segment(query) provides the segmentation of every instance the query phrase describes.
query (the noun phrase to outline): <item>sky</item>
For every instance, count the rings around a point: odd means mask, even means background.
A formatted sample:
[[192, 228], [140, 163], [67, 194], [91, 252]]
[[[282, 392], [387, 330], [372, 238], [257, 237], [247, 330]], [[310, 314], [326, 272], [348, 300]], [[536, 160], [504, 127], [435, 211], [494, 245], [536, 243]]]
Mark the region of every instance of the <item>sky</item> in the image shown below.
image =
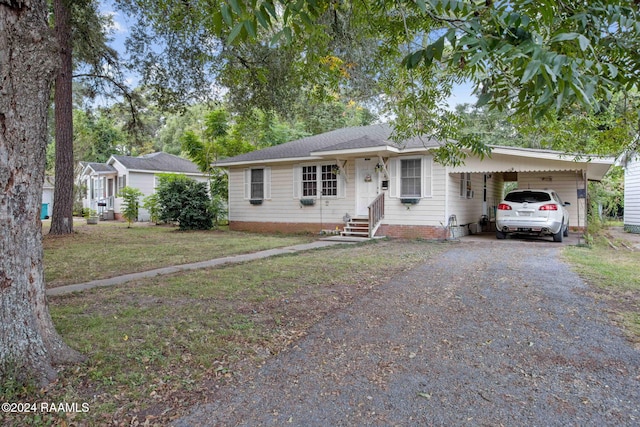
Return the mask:
[[[109, 0], [102, 0], [100, 10], [102, 13], [111, 15], [113, 19], [113, 25], [111, 35], [113, 39], [111, 46], [118, 51], [123, 58], [126, 51], [125, 52], [124, 42], [129, 32], [129, 27], [134, 24], [125, 16], [114, 8]], [[449, 107], [452, 111], [457, 104], [473, 104], [477, 101], [477, 97], [472, 94], [472, 86], [468, 83], [458, 85], [454, 86], [452, 93], [448, 101]], [[138, 80], [137, 76], [131, 76], [126, 83], [135, 88]]]

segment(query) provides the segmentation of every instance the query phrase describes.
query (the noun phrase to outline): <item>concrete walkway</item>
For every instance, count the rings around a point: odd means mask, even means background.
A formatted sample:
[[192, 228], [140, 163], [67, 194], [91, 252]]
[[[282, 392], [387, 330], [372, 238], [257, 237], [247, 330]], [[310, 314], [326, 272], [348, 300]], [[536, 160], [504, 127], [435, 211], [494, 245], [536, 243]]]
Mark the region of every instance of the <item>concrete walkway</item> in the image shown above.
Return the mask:
[[212, 267], [234, 263], [238, 263], [271, 257], [272, 256], [292, 253], [326, 247], [338, 244], [354, 243], [357, 241], [351, 240], [329, 239], [327, 240], [320, 240], [309, 243], [280, 248], [276, 248], [247, 254], [241, 254], [194, 263], [172, 266], [134, 273], [77, 284], [57, 287], [46, 290], [47, 296], [57, 296], [99, 287], [118, 285], [131, 281], [189, 270], [193, 270]]

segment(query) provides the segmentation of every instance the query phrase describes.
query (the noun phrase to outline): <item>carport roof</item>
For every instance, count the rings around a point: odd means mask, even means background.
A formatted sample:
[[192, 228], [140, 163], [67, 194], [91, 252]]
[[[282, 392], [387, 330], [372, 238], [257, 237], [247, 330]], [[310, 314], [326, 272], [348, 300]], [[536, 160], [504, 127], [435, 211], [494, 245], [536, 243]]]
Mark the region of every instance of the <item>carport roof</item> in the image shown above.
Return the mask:
[[574, 155], [551, 150], [532, 149], [516, 147], [492, 146], [492, 151], [490, 157], [483, 160], [476, 158], [467, 158], [464, 165], [456, 167], [453, 172], [486, 173], [515, 172], [539, 172], [572, 171], [585, 170], [587, 180], [600, 181], [615, 162], [615, 158], [589, 155]]

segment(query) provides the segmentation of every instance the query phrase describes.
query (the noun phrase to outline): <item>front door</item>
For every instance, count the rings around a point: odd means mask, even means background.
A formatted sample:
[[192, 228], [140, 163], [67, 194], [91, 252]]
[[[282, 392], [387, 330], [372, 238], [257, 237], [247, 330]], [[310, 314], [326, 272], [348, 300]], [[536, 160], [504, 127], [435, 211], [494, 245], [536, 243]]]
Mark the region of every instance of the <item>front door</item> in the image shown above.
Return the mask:
[[369, 158], [362, 158], [360, 159], [356, 159], [356, 216], [368, 216], [368, 207], [370, 203], [374, 201], [378, 194], [379, 182], [378, 174], [375, 169], [376, 160]]

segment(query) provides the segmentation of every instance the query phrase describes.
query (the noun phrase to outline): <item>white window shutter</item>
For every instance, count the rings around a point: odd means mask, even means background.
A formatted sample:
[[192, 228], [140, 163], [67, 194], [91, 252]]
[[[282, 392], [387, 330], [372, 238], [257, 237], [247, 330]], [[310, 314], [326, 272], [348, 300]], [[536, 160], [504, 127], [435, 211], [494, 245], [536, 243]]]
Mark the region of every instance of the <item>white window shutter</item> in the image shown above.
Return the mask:
[[251, 169], [246, 168], [248, 169], [244, 169], [244, 199], [250, 199], [251, 195]]
[[343, 174], [339, 174], [337, 177], [337, 197], [340, 198], [345, 198], [346, 196], [346, 178]]
[[392, 158], [389, 162], [389, 196], [392, 198], [397, 198], [400, 193], [400, 179], [398, 171], [399, 163], [400, 163], [398, 158]]
[[422, 197], [432, 197], [432, 157], [428, 156], [422, 157], [422, 166], [423, 164], [422, 171], [423, 176], [422, 179]]
[[301, 196], [302, 184], [302, 167], [300, 166], [294, 166], [293, 171], [293, 198], [298, 200]]
[[264, 199], [271, 199], [271, 168], [266, 166], [263, 170], [264, 188]]

